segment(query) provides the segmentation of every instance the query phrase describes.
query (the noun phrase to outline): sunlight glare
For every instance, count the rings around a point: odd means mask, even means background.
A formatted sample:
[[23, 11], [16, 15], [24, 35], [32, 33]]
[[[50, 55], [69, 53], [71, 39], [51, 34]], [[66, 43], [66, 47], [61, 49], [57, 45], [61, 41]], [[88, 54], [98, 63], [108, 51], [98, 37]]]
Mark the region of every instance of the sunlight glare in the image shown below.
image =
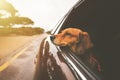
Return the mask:
[[6, 0], [9, 1], [15, 8], [16, 9], [17, 9], [20, 15], [23, 16], [28, 17], [34, 21], [35, 22], [34, 26], [38, 27], [38, 26], [43, 28], [47, 30], [51, 30], [53, 28], [63, 15], [65, 15], [65, 14], [71, 7], [72, 5], [73, 7], [73, 3], [74, 4], [79, 0]]
[[3, 10], [0, 10], [0, 14], [1, 14], [0, 18], [7, 18], [11, 15], [10, 14]]

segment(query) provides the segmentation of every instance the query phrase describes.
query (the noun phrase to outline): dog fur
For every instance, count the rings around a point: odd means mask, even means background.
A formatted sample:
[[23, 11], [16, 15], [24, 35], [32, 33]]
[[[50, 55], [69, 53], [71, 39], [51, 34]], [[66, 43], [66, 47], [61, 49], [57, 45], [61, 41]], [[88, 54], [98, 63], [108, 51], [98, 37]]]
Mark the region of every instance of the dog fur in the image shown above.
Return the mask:
[[65, 29], [60, 33], [56, 35], [53, 36], [55, 37], [53, 41], [56, 45], [63, 46], [69, 46], [74, 53], [81, 54], [85, 53], [85, 51], [89, 50], [93, 45], [90, 39], [90, 37], [88, 33], [81, 30], [82, 29], [72, 28], [67, 28]]

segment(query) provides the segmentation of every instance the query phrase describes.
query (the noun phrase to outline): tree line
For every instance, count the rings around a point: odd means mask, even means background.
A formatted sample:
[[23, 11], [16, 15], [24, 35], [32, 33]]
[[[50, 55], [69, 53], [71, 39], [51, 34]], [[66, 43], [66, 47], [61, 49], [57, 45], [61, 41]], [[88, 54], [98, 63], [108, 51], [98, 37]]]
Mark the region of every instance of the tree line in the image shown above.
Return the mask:
[[44, 32], [44, 29], [37, 27], [34, 28], [30, 27], [22, 27], [18, 28], [0, 28], [0, 36], [4, 36], [15, 35], [22, 35], [29, 36], [36, 35], [40, 34]]
[[[34, 23], [35, 22], [30, 19], [31, 18], [20, 16], [17, 15], [18, 11], [18, 10], [15, 9], [13, 5], [8, 2], [6, 1], [8, 0], [0, 0], [0, 35], [7, 35], [11, 34], [22, 35], [30, 35], [39, 34], [44, 32], [44, 29], [40, 28], [41, 27], [33, 28], [28, 26], [28, 25], [31, 25], [31, 27]], [[21, 27], [19, 28], [13, 28], [14, 25], [21, 25]], [[22, 26], [26, 26], [28, 27], [24, 27]]]

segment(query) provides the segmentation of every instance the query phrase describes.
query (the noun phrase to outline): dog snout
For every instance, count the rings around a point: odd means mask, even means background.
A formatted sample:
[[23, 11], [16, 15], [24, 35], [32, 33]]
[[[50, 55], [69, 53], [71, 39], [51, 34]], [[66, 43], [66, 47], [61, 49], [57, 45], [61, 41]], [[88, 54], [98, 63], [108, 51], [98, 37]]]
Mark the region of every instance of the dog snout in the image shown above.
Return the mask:
[[49, 37], [51, 38], [49, 39], [54, 40], [55, 38], [55, 36], [53, 35]]

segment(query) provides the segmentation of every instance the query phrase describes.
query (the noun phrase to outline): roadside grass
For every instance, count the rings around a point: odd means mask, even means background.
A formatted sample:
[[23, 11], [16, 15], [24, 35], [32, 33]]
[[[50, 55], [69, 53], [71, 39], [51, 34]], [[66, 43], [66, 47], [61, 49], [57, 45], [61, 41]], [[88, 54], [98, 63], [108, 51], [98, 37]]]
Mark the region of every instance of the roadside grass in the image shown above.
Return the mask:
[[0, 59], [1, 59], [8, 55], [15, 50], [19, 48], [23, 45], [35, 38], [35, 36], [0, 36]]

